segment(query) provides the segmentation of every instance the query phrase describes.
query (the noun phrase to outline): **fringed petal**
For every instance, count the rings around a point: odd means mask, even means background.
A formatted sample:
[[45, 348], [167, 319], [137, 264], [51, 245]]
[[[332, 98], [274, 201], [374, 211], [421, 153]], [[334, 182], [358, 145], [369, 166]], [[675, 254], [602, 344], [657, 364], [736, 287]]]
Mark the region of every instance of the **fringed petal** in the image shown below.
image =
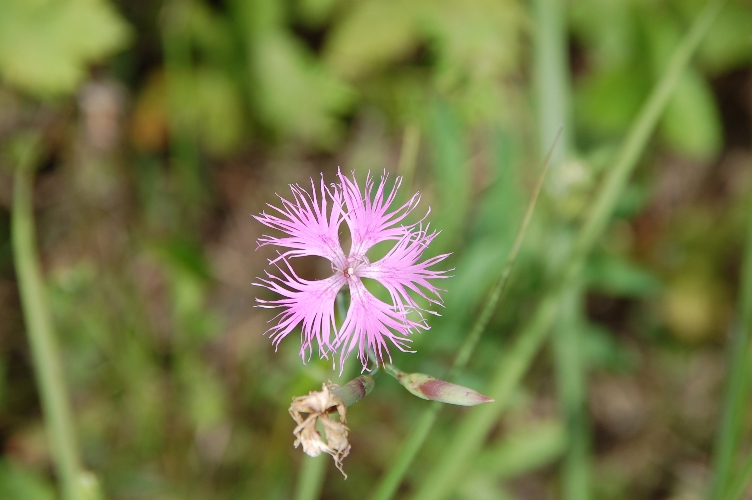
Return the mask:
[[362, 266], [358, 270], [358, 276], [375, 279], [383, 285], [390, 293], [394, 306], [399, 309], [407, 307], [416, 310], [426, 310], [419, 307], [409, 293], [411, 291], [422, 297], [432, 304], [443, 305], [440, 295], [440, 290], [428, 280], [448, 278], [447, 271], [432, 270], [428, 268], [446, 259], [450, 254], [444, 254], [433, 257], [422, 262], [418, 262], [425, 250], [437, 235], [437, 231], [431, 232], [428, 227], [405, 235], [399, 240], [386, 256], [377, 262]]
[[[339, 227], [344, 217], [341, 191], [335, 186], [329, 187], [325, 185], [322, 177], [319, 198], [313, 179], [311, 179], [311, 194], [298, 185], [290, 185], [293, 196], [293, 202], [280, 197], [282, 209], [269, 204], [268, 206], [277, 211], [279, 215], [270, 214], [263, 212], [255, 218], [264, 225], [282, 231], [287, 236], [277, 237], [266, 235], [258, 239], [258, 246], [273, 245], [290, 249], [281, 253], [272, 263], [284, 258], [307, 256], [321, 256], [335, 263], [342, 263], [345, 257], [339, 241]], [[328, 214], [328, 200], [332, 202], [331, 210]]]
[[405, 309], [401, 310], [381, 301], [368, 291], [360, 279], [353, 276], [348, 282], [350, 286], [350, 305], [345, 319], [334, 342], [334, 349], [340, 349], [340, 362], [341, 372], [348, 356], [357, 347], [359, 357], [365, 371], [368, 363], [368, 353], [370, 349], [383, 363], [384, 353], [391, 360], [387, 344], [387, 340], [403, 352], [408, 351], [407, 345], [410, 341], [408, 337], [415, 329], [427, 330], [431, 328], [423, 321], [418, 322], [408, 319]]
[[320, 356], [326, 359], [332, 348], [332, 337], [336, 337], [336, 328], [334, 311], [337, 294], [347, 280], [340, 273], [323, 280], [310, 281], [299, 278], [285, 260], [287, 271], [278, 266], [281, 278], [267, 273], [268, 279], [260, 279], [260, 283], [253, 284], [264, 287], [284, 297], [276, 300], [255, 299], [260, 304], [256, 307], [284, 309], [269, 322], [277, 322], [268, 331], [276, 349], [282, 339], [300, 324], [302, 328], [300, 353], [304, 363], [310, 358], [314, 339], [318, 345]]
[[391, 190], [386, 194], [386, 182], [389, 176], [384, 172], [374, 195], [374, 180], [369, 171], [365, 185], [365, 190], [362, 194], [353, 173], [352, 180], [338, 171], [344, 202], [347, 212], [344, 216], [351, 234], [352, 244], [349, 257], [364, 256], [368, 249], [378, 242], [389, 240], [399, 240], [414, 224], [405, 226], [399, 224], [417, 205], [420, 200], [420, 193], [416, 193], [410, 200], [395, 210], [389, 212], [389, 207], [394, 200], [402, 181], [402, 177], [397, 177]]

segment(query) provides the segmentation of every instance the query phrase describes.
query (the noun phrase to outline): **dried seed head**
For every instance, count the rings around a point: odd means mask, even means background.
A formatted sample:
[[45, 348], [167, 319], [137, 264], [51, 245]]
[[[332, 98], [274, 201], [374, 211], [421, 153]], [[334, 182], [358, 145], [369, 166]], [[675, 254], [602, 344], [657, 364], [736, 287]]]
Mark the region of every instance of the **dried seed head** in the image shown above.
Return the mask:
[[[294, 444], [296, 448], [301, 445], [305, 453], [312, 457], [318, 456], [323, 452], [330, 454], [341, 473], [347, 478], [342, 465], [342, 461], [348, 454], [351, 447], [348, 440], [349, 429], [346, 424], [346, 406], [344, 401], [331, 391], [338, 386], [329, 382], [322, 385], [322, 391], [311, 391], [308, 396], [294, 397], [288, 412], [298, 424], [293, 432], [296, 438]], [[317, 422], [321, 422], [325, 433], [325, 442], [316, 428]], [[330, 419], [331, 413], [339, 413], [339, 420]]]

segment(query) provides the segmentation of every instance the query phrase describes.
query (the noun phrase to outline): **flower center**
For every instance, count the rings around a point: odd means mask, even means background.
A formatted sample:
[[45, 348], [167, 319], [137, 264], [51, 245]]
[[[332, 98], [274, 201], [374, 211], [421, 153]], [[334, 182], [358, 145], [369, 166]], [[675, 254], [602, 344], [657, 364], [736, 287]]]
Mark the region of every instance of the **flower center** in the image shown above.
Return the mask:
[[341, 273], [347, 279], [357, 275], [357, 271], [361, 266], [370, 264], [366, 256], [356, 256], [347, 258], [341, 266], [332, 264], [333, 272], [337, 273]]

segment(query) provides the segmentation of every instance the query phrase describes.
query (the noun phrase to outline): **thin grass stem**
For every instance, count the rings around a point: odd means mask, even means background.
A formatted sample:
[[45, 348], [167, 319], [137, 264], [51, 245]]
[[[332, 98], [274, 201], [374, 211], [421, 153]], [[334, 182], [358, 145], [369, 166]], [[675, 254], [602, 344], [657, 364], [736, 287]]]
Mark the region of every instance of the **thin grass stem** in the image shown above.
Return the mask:
[[[566, 294], [553, 341], [553, 348], [560, 405], [567, 426], [568, 444], [561, 465], [561, 490], [564, 498], [588, 499], [589, 487], [589, 439], [590, 431], [585, 415], [585, 369], [579, 352], [580, 336], [579, 321], [581, 304], [581, 287], [575, 287]], [[534, 37], [534, 83], [538, 120], [538, 132], [543, 148], [547, 145], [556, 132], [555, 126], [560, 123], [571, 124], [569, 69], [567, 31], [567, 3], [562, 0], [535, 0], [531, 3], [535, 28]], [[552, 162], [562, 168], [574, 141], [572, 127], [566, 126], [561, 145]]]
[[[710, 498], [740, 498], [752, 480], [752, 455], [748, 458], [738, 481], [732, 485], [733, 467], [733, 459], [738, 449], [739, 438], [743, 424], [743, 416], [749, 401], [747, 382], [748, 377], [749, 339], [752, 326], [752, 217], [748, 217], [748, 222], [746, 248], [743, 265], [739, 303], [738, 321], [728, 341], [727, 356], [729, 363], [722, 417], [715, 448], [713, 467], [713, 479], [710, 492]], [[752, 195], [750, 198], [752, 208]]]
[[584, 361], [581, 356], [582, 344], [580, 332], [582, 328], [582, 285], [576, 285], [565, 293], [558, 316], [552, 341], [555, 361], [559, 399], [567, 430], [568, 444], [561, 466], [561, 489], [563, 498], [575, 498], [585, 500], [589, 497], [589, 453], [590, 431], [585, 413], [585, 393], [586, 387]]
[[37, 145], [35, 141], [24, 148], [15, 172], [11, 229], [14, 263], [17, 276], [22, 308], [29, 341], [35, 374], [44, 416], [45, 425], [49, 438], [62, 498], [87, 498], [90, 493], [82, 482], [87, 477], [82, 472], [76, 440], [71, 409], [67, 396], [59, 350], [45, 296], [45, 290], [35, 242], [32, 195], [33, 189], [33, 172], [38, 154]]
[[[447, 377], [448, 381], [452, 382], [466, 367], [489, 321], [499, 302], [517, 258], [529, 225], [555, 149], [561, 132], [561, 126], [550, 150], [536, 184], [517, 232], [505, 265], [499, 277], [485, 300], [483, 308], [477, 318], [470, 332], [465, 338], [459, 350]], [[441, 402], [433, 402], [420, 417], [410, 436], [387, 472], [382, 478], [376, 488], [372, 497], [376, 499], [387, 499], [392, 497], [396, 491], [404, 476], [428, 435], [442, 406]]]
[[628, 133], [611, 169], [600, 189], [592, 209], [578, 236], [572, 253], [557, 284], [544, 296], [529, 326], [522, 331], [506, 356], [502, 359], [486, 394], [496, 400], [495, 404], [485, 405], [471, 412], [462, 420], [435, 467], [431, 470], [416, 493], [415, 498], [441, 498], [452, 494], [459, 478], [463, 476], [467, 466], [479, 452], [487, 435], [508, 405], [511, 396], [539, 350], [556, 317], [561, 299], [581, 275], [586, 258], [606, 228], [619, 198], [662, 113], [665, 108], [680, 77], [723, 4], [723, 0], [710, 0], [676, 49], [664, 74], [653, 90]]

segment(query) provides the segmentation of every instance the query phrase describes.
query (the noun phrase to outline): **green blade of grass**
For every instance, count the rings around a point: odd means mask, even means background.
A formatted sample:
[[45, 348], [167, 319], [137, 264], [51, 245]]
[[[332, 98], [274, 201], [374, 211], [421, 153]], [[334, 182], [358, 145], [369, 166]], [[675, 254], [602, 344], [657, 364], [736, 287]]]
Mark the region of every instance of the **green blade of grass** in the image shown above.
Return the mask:
[[57, 342], [46, 302], [44, 286], [35, 242], [32, 198], [33, 170], [38, 159], [38, 145], [36, 139], [22, 145], [15, 171], [11, 228], [14, 264], [17, 277], [24, 319], [32, 355], [34, 369], [44, 415], [45, 425], [49, 437], [62, 498], [78, 499], [91, 497], [83, 482], [88, 478], [82, 473], [76, 441], [71, 410], [67, 395]]
[[749, 339], [752, 326], [752, 217], [748, 218], [746, 249], [744, 258], [739, 297], [739, 320], [728, 341], [727, 357], [730, 361], [727, 376], [722, 418], [716, 441], [713, 465], [713, 479], [710, 492], [710, 498], [740, 498], [752, 480], [752, 455], [748, 460], [737, 482], [731, 485], [733, 471], [733, 458], [736, 453], [743, 423], [743, 417], [749, 400], [746, 381], [748, 376]]
[[557, 286], [544, 296], [529, 326], [522, 331], [507, 355], [501, 361], [488, 390], [483, 392], [497, 401], [470, 412], [460, 424], [439, 458], [437, 465], [430, 471], [416, 494], [415, 498], [441, 498], [452, 493], [457, 482], [480, 449], [486, 437], [508, 404], [511, 395], [534, 358], [552, 325], [558, 311], [560, 300], [576, 281], [581, 274], [586, 258], [605, 229], [620, 196], [681, 75], [724, 2], [720, 0], [711, 0], [703, 9], [675, 51], [664, 74], [653, 90], [632, 126], [598, 194], [592, 209], [579, 234], [575, 246]]
[[534, 74], [535, 100], [537, 104], [538, 126], [541, 155], [545, 153], [546, 149], [557, 134], [557, 129], [561, 123], [565, 125], [562, 135], [562, 147], [555, 154], [552, 160], [554, 165], [560, 164], [565, 157], [570, 146], [572, 132], [569, 107], [570, 95], [568, 76], [567, 43], [567, 27], [564, 0], [535, 0], [531, 4], [535, 26], [534, 45]]
[[[589, 488], [589, 441], [590, 431], [585, 414], [585, 369], [579, 352], [580, 328], [581, 289], [578, 285], [566, 294], [553, 340], [557, 387], [561, 409], [567, 428], [568, 442], [560, 468], [562, 497], [587, 500]], [[538, 115], [538, 133], [544, 145], [553, 137], [555, 123], [571, 124], [570, 110], [571, 96], [569, 77], [567, 18], [567, 3], [563, 0], [534, 0], [531, 4], [535, 28], [534, 37], [534, 84]], [[568, 156], [571, 145], [574, 141], [572, 127], [566, 127], [562, 145], [554, 159], [554, 164], [563, 167], [563, 162]], [[567, 231], [570, 238], [574, 236], [574, 231]]]
[[[560, 127], [528, 204], [503, 270], [486, 299], [482, 310], [460, 348], [446, 379], [452, 381], [464, 370], [499, 302], [519, 253], [547, 172], [561, 132]], [[387, 499], [392, 497], [396, 491], [404, 476], [428, 435], [443, 404], [439, 402], [433, 402], [422, 414], [407, 441], [398, 454], [397, 458], [382, 478], [371, 496], [376, 499]]]
[[581, 285], [577, 284], [564, 294], [552, 341], [555, 356], [556, 376], [560, 403], [567, 429], [568, 443], [561, 466], [561, 486], [563, 498], [589, 499], [589, 450], [590, 432], [585, 412], [585, 393], [586, 389], [584, 360], [581, 355], [582, 350], [580, 334], [582, 327], [582, 320], [581, 316], [583, 291]]

